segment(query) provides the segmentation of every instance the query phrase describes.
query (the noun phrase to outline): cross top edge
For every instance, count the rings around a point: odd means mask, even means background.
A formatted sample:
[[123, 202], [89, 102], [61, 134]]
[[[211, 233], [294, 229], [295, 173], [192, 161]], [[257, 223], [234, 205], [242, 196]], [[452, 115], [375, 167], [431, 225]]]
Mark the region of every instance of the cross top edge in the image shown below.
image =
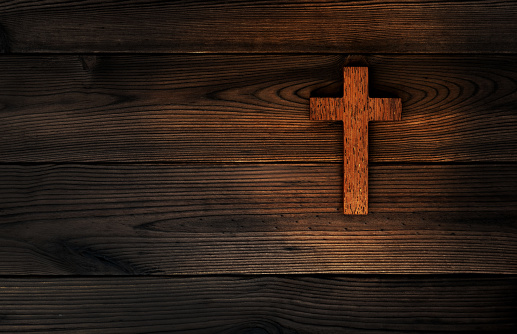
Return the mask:
[[332, 121], [339, 120], [343, 120], [344, 114], [349, 113], [356, 114], [366, 112], [368, 121], [397, 120], [401, 119], [402, 104], [400, 98], [373, 98], [369, 97], [368, 86], [368, 67], [360, 66], [362, 67], [344, 67], [343, 72], [343, 97], [310, 97], [310, 120], [327, 120]]

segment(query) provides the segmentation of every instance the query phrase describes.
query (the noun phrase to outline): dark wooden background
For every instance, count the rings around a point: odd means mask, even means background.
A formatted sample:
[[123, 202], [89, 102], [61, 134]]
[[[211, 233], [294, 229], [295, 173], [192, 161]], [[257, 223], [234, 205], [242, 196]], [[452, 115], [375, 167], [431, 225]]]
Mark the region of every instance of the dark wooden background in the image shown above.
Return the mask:
[[[126, 333], [396, 333], [509, 332], [517, 330], [517, 7], [515, 1], [194, 1], [8, 0], [0, 2], [0, 183], [0, 332]], [[339, 122], [310, 122], [308, 97], [340, 95], [342, 66], [358, 63], [369, 66], [371, 96], [400, 96], [403, 100], [403, 121], [370, 124], [370, 214], [364, 217], [344, 216], [341, 211], [342, 175], [342, 128]]]

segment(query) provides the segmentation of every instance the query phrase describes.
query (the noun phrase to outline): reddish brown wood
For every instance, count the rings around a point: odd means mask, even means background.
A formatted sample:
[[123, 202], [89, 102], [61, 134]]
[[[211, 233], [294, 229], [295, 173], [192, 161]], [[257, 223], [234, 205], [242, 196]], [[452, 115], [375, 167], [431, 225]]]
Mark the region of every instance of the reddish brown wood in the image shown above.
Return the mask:
[[310, 98], [310, 114], [311, 120], [343, 120], [344, 152], [344, 170], [343, 204], [344, 214], [368, 214], [368, 121], [401, 120], [401, 99], [393, 98], [371, 99], [368, 95], [368, 67], [349, 67], [344, 69], [344, 96], [337, 98]]

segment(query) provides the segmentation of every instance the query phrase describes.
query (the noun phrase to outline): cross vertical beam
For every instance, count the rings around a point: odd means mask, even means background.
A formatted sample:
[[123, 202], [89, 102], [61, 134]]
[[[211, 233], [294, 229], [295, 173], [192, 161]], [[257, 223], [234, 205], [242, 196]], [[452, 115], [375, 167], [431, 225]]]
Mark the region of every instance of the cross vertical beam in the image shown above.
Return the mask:
[[401, 120], [402, 100], [398, 98], [368, 98], [368, 67], [344, 67], [344, 90], [343, 97], [335, 98], [310, 98], [310, 120], [343, 120], [344, 150], [344, 175], [343, 204], [344, 214], [364, 215], [368, 213], [368, 121], [380, 121]]

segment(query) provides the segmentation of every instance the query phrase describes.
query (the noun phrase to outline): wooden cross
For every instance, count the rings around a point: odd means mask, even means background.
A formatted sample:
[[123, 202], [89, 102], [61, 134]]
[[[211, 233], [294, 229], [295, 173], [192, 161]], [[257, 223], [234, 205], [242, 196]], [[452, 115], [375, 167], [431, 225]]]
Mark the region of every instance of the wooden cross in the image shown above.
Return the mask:
[[344, 96], [337, 98], [310, 98], [310, 120], [343, 120], [344, 150], [344, 185], [343, 192], [344, 214], [362, 215], [368, 213], [368, 121], [378, 121], [401, 120], [402, 100], [398, 98], [368, 98], [368, 67], [344, 67]]

